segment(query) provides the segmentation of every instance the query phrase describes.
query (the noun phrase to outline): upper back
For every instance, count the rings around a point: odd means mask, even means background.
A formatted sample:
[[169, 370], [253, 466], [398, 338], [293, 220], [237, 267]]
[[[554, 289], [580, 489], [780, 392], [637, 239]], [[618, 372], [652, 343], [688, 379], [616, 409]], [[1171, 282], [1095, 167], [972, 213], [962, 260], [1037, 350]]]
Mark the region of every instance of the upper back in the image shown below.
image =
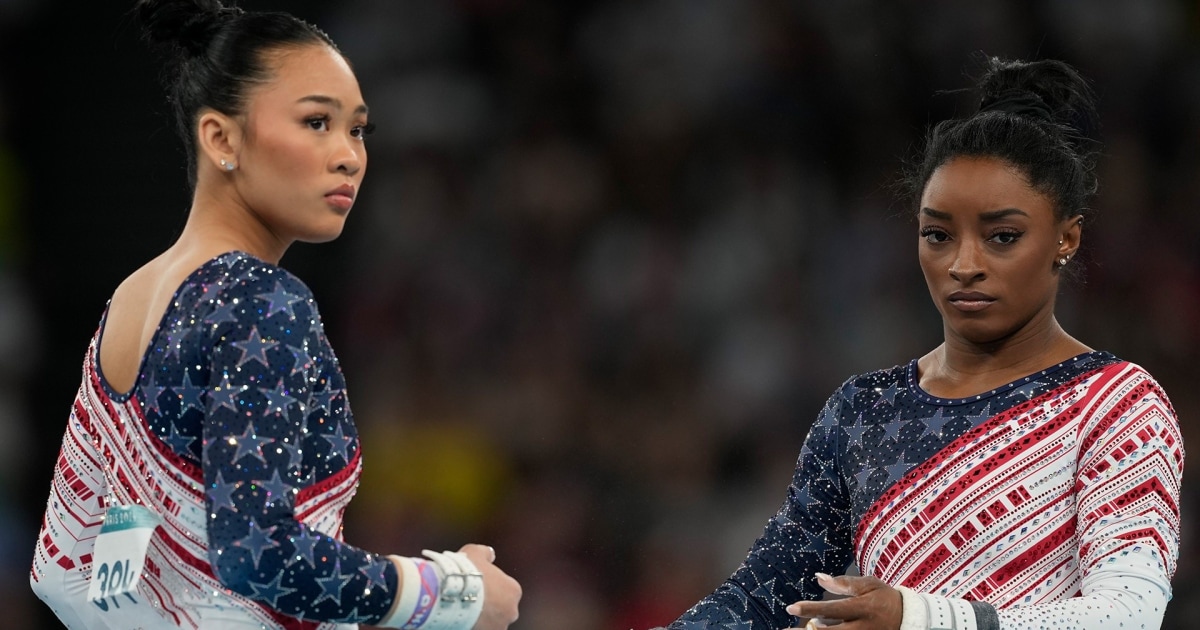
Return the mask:
[[133, 389], [145, 355], [176, 293], [187, 277], [211, 258], [205, 255], [176, 254], [168, 250], [134, 272], [119, 285], [111, 298], [105, 318], [103, 333], [100, 341], [98, 362], [102, 376], [109, 386], [117, 393], [128, 393]]

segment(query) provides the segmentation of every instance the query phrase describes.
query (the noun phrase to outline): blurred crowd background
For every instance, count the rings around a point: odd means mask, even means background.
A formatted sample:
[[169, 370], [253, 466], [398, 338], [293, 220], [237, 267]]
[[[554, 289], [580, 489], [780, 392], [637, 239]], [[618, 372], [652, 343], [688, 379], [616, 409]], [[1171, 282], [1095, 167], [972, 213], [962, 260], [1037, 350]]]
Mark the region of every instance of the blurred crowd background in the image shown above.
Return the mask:
[[[640, 630], [668, 622], [727, 577], [782, 500], [801, 441], [826, 397], [849, 375], [905, 362], [940, 343], [941, 327], [916, 265], [916, 226], [893, 184], [930, 123], [970, 111], [972, 55], [1066, 59], [1095, 81], [1105, 140], [1097, 221], [1085, 227], [1086, 280], [1064, 288], [1058, 316], [1076, 337], [1147, 367], [1172, 396], [1188, 444], [1200, 444], [1200, 6], [1173, 0], [926, 1], [902, 0], [372, 0], [245, 2], [244, 8], [288, 10], [327, 29], [354, 64], [379, 131], [369, 139], [370, 169], [344, 236], [332, 244], [295, 246], [282, 261], [313, 288], [347, 376], [366, 463], [361, 489], [347, 516], [346, 539], [370, 549], [410, 554], [477, 541], [495, 545], [501, 565], [525, 586], [519, 630]], [[182, 150], [127, 1], [0, 0], [0, 607], [6, 628], [57, 628], [27, 587], [27, 572], [59, 440], [78, 381], [80, 360], [108, 296], [120, 279], [173, 242], [189, 203]], [[1166, 628], [1194, 628], [1200, 612], [1196, 501], [1200, 487], [1191, 467], [1184, 488], [1184, 543]]]

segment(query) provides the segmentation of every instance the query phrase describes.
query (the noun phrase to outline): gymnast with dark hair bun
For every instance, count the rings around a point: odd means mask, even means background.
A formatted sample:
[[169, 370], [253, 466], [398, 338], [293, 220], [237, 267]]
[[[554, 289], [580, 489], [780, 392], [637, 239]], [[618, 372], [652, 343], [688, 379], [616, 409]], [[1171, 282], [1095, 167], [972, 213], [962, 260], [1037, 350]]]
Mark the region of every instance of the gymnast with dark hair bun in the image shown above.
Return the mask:
[[1096, 113], [1091, 87], [1073, 68], [1057, 60], [1007, 61], [992, 58], [979, 81], [980, 106], [976, 114], [935, 124], [907, 175], [918, 225], [917, 258], [943, 323], [944, 343], [906, 364], [852, 377], [833, 392], [804, 441], [786, 499], [732, 577], [670, 625], [671, 630], [813, 628], [833, 624], [844, 630], [971, 630], [1160, 628], [1179, 551], [1179, 500], [1184, 454], [1177, 417], [1165, 393], [1147, 371], [1108, 352], [1094, 350], [1062, 330], [1053, 313], [1061, 280], [1079, 267], [1077, 255], [1095, 191]]
[[68, 628], [352, 629], [359, 625], [426, 630], [502, 630], [517, 619], [521, 588], [496, 565], [492, 547], [471, 544], [454, 551], [424, 551], [420, 557], [376, 554], [342, 541], [342, 515], [357, 486], [363, 461], [345, 383], [311, 292], [300, 279], [277, 265], [291, 243], [331, 241], [340, 234], [362, 184], [367, 162], [368, 110], [350, 64], [324, 32], [286, 13], [243, 12], [213, 0], [143, 0], [135, 6], [148, 40], [166, 61], [164, 80], [187, 155], [193, 201], [178, 241], [123, 281], [111, 296], [85, 354], [80, 388], [72, 405], [32, 565], [31, 586]]

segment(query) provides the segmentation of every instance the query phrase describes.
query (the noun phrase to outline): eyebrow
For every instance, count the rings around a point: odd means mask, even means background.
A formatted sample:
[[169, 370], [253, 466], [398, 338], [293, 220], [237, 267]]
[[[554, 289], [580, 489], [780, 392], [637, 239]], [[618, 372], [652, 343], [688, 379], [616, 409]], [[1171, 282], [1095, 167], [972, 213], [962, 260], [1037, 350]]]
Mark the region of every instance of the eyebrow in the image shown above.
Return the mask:
[[[1002, 209], [980, 213], [979, 218], [986, 222], [996, 221], [1012, 215], [1029, 216], [1026, 212], [1017, 208], [1006, 208]], [[924, 215], [937, 219], [949, 221], [953, 219], [952, 214], [927, 207], [923, 207], [921, 211]]]
[[[340, 109], [344, 107], [339, 99], [324, 95], [308, 95], [297, 100], [297, 103], [306, 102], [314, 102], [331, 106]], [[365, 104], [360, 104], [353, 112], [357, 114], [367, 114], [369, 110]]]

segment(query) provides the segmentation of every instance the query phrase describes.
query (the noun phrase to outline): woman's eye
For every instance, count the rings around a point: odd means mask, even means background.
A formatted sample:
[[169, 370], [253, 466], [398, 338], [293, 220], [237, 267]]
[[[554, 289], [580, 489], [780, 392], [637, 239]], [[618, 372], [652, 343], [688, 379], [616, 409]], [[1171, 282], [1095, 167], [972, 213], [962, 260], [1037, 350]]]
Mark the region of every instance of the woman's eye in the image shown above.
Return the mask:
[[306, 124], [312, 129], [318, 131], [324, 131], [328, 130], [328, 119], [324, 117], [319, 117], [315, 118], [306, 119]]
[[939, 229], [933, 228], [925, 228], [920, 231], [920, 236], [925, 239], [928, 243], [935, 244], [944, 242], [949, 239], [949, 235], [945, 232]]
[[1022, 236], [1022, 233], [1006, 231], [995, 233], [991, 238], [991, 240], [999, 244], [1006, 245], [1014, 243]]
[[375, 126], [372, 122], [364, 125], [359, 125], [352, 128], [351, 132], [352, 136], [359, 139], [363, 139], [374, 131]]

